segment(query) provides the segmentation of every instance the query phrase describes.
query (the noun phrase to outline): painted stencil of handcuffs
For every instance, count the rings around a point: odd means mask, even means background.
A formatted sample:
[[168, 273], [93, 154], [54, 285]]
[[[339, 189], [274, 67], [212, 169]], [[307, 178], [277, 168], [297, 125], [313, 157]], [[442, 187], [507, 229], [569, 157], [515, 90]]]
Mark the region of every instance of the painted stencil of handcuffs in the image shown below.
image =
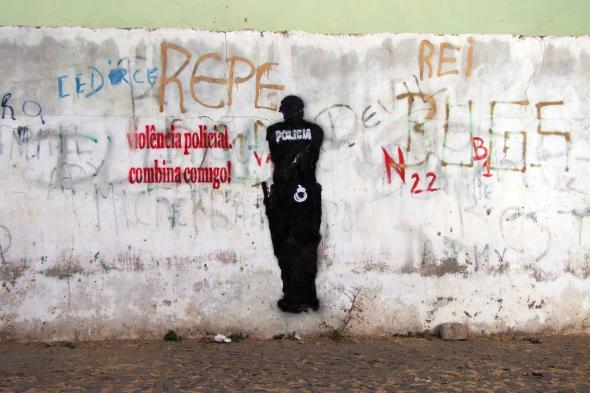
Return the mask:
[[294, 193], [293, 198], [296, 202], [301, 203], [307, 200], [307, 194], [306, 189], [302, 186], [298, 184], [298, 186], [296, 192]]

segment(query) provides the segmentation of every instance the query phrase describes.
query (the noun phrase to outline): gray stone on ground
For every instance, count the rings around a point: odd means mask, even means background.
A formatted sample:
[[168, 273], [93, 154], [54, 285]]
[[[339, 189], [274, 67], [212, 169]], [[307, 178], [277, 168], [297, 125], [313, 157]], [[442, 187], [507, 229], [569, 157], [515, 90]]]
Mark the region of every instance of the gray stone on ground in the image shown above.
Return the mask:
[[446, 340], [467, 340], [468, 336], [468, 330], [466, 326], [460, 323], [453, 322], [451, 323], [444, 323], [440, 325], [440, 335], [441, 339]]

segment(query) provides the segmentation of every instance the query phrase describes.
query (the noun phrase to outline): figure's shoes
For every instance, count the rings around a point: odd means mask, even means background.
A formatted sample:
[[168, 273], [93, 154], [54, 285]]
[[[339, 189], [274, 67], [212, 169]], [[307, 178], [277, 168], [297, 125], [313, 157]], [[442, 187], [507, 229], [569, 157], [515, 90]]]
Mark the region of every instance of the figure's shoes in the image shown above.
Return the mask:
[[314, 311], [317, 311], [319, 307], [319, 303], [317, 300], [311, 303], [291, 303], [282, 298], [277, 303], [278, 307], [284, 312], [295, 313], [308, 312], [310, 308]]
[[288, 302], [288, 301], [283, 298], [277, 302], [278, 307], [284, 312], [295, 313], [299, 313], [303, 311], [303, 310], [299, 308], [297, 304]]
[[313, 308], [312, 306], [313, 311], [318, 311], [319, 307], [319, 302], [316, 298], [316, 300], [313, 304]]

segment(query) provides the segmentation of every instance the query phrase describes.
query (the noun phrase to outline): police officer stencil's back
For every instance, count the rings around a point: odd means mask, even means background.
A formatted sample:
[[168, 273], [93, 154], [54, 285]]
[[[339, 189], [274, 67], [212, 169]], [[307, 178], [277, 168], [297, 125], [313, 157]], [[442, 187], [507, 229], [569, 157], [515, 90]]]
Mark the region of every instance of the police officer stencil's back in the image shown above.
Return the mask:
[[283, 113], [284, 121], [268, 126], [266, 137], [274, 165], [273, 174], [273, 184], [269, 192], [266, 182], [262, 184], [266, 209], [274, 252], [279, 264], [283, 286], [283, 297], [277, 302], [282, 311], [297, 313], [310, 309], [317, 310], [320, 305], [316, 295], [315, 280], [317, 269], [317, 250], [321, 236], [319, 232], [321, 220], [321, 186], [317, 183], [315, 173], [321, 145], [323, 141], [323, 130], [316, 124], [304, 120], [304, 103], [298, 96], [287, 96], [282, 100], [279, 111]]

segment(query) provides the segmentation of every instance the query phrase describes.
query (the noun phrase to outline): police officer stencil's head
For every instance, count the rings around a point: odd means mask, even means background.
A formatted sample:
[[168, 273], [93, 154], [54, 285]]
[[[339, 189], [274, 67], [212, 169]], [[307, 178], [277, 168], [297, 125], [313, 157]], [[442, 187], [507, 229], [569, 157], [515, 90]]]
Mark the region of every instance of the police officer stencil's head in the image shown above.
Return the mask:
[[285, 121], [302, 120], [304, 113], [304, 104], [302, 100], [298, 97], [293, 95], [289, 95], [282, 99], [281, 104], [279, 110], [283, 115]]

